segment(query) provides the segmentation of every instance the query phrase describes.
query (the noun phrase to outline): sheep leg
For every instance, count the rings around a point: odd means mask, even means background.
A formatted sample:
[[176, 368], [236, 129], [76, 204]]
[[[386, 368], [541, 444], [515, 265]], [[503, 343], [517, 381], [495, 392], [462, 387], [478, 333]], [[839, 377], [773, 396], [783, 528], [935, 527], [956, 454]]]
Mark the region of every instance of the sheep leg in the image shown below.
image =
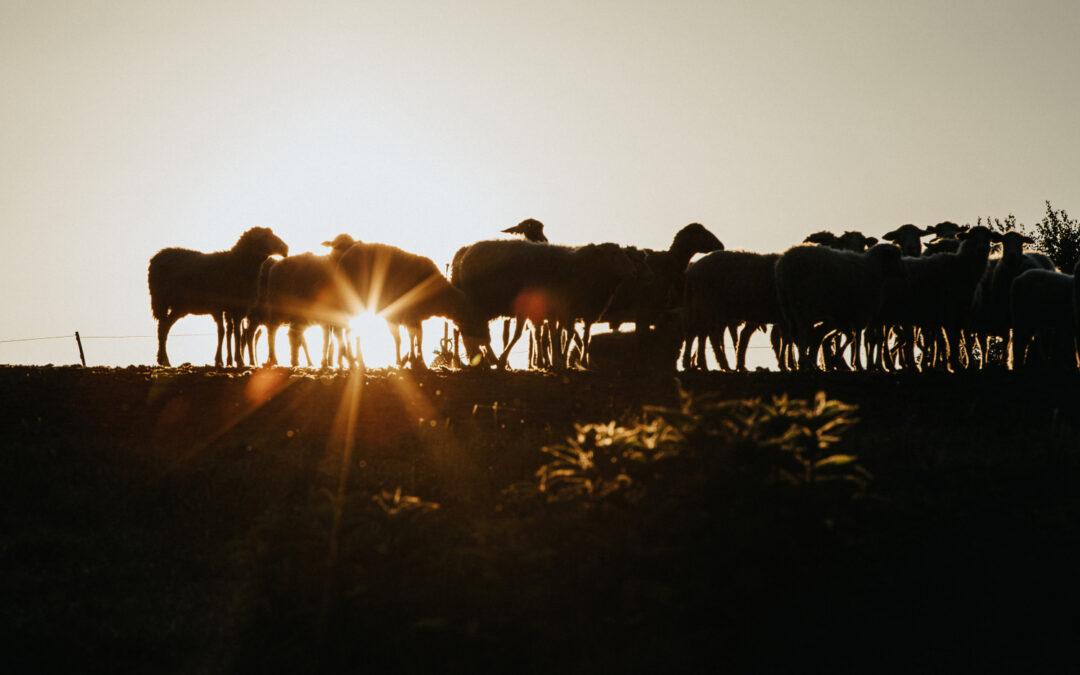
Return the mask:
[[400, 327], [397, 325], [387, 321], [387, 326], [393, 340], [395, 348], [395, 363], [399, 368], [403, 363], [403, 359], [401, 353], [401, 344]]
[[238, 367], [244, 366], [243, 351], [243, 318], [233, 315], [229, 317], [228, 326], [232, 335], [232, 350], [229, 355], [229, 363]]
[[748, 322], [743, 326], [736, 342], [736, 371], [741, 372], [746, 372], [746, 355], [750, 339], [753, 333], [761, 327], [761, 325]]
[[567, 362], [567, 353], [570, 340], [563, 341], [564, 321], [555, 321], [552, 330], [552, 347], [553, 361], [552, 366], [554, 370], [560, 371], [566, 368]]
[[[497, 361], [497, 365], [499, 369], [507, 369], [507, 364], [510, 351], [520, 338], [524, 327], [524, 317], [517, 317], [514, 333], [508, 342], [504, 342], [504, 348]], [[504, 322], [504, 329], [508, 326], [508, 322]]]
[[857, 372], [865, 370], [862, 357], [863, 347], [863, 332], [857, 329], [849, 334], [851, 339], [851, 368]]
[[322, 334], [321, 369], [328, 369], [331, 361], [331, 350], [332, 352], [331, 335], [333, 328], [328, 324], [322, 324]]
[[280, 325], [276, 323], [267, 323], [268, 350], [269, 349], [267, 362], [266, 360], [265, 366], [274, 366], [278, 363], [276, 355], [276, 333]]
[[235, 339], [235, 325], [232, 316], [227, 312], [224, 317], [225, 327], [225, 365], [231, 368], [234, 364], [233, 344]]
[[410, 360], [414, 368], [426, 369], [426, 364], [423, 358], [422, 344], [423, 336], [423, 331], [422, 324], [419, 323], [412, 327], [406, 326], [410, 341]]
[[581, 363], [586, 368], [590, 368], [591, 364], [589, 358], [589, 353], [588, 346], [590, 342], [590, 336], [592, 323], [589, 321], [585, 321], [583, 327], [583, 332], [581, 337], [582, 353]]
[[[724, 336], [726, 326], [721, 326], [720, 330], [709, 332], [708, 339], [712, 347], [713, 353], [719, 368], [723, 371], [730, 371], [731, 369], [726, 357], [726, 351]], [[703, 350], [699, 347], [698, 353], [700, 358], [704, 358]]]
[[170, 366], [166, 350], [166, 343], [168, 334], [172, 326], [179, 317], [177, 313], [171, 310], [158, 321], [158, 348], [157, 361], [159, 365], [166, 366]]
[[[299, 327], [294, 324], [290, 324], [288, 335], [290, 346], [290, 360], [291, 364], [294, 368], [299, 366], [299, 354], [301, 342], [304, 338], [302, 331]], [[307, 355], [306, 343], [304, 346], [305, 355]], [[308, 365], [311, 365], [309, 357], [308, 359]]]
[[223, 363], [222, 354], [222, 344], [225, 334], [224, 317], [222, 313], [215, 313], [213, 316], [217, 330], [217, 343], [215, 355], [215, 367], [222, 367]]
[[692, 361], [692, 351], [696, 337], [692, 335], [684, 340], [683, 349], [681, 358], [682, 368], [685, 371], [691, 369]]
[[254, 366], [257, 364], [255, 352], [255, 344], [257, 337], [257, 330], [254, 322], [250, 321], [244, 328], [242, 337], [243, 339], [243, 347], [247, 350], [248, 356], [248, 362]]
[[779, 370], [784, 371], [790, 370], [790, 364], [787, 359], [787, 348], [782, 337], [779, 324], [773, 324], [769, 334], [770, 344], [778, 365]]
[[831, 330], [823, 324], [811, 326], [805, 332], [803, 343], [800, 346], [800, 355], [799, 370], [820, 370], [821, 366], [819, 365], [818, 360], [821, 354], [822, 343], [826, 335]]
[[301, 329], [299, 340], [300, 345], [304, 353], [305, 359], [308, 367], [312, 367], [314, 363], [310, 356], [306, 339], [306, 337]]
[[1024, 368], [1027, 364], [1026, 355], [1028, 346], [1031, 336], [1029, 332], [1020, 328], [1013, 328], [1011, 331], [1011, 339], [1008, 349], [1008, 362], [1011, 369], [1016, 370]]

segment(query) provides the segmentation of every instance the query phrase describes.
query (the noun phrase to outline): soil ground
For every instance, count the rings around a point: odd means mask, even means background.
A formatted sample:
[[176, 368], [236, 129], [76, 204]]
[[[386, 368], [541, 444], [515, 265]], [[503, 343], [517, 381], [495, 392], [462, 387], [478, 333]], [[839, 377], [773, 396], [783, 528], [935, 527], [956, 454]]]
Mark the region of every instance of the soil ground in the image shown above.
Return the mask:
[[[1080, 467], [1080, 378], [1005, 372], [909, 375], [748, 373], [654, 375], [609, 377], [588, 373], [377, 371], [349, 376], [290, 369], [221, 371], [205, 368], [69, 368], [0, 366], [0, 594], [6, 672], [117, 672], [328, 671], [392, 668], [401, 671], [568, 670], [790, 672], [830, 668], [857, 672], [1058, 671], [1076, 663], [1071, 626], [1076, 617]], [[838, 511], [799, 510], [761, 496], [710, 495], [670, 507], [651, 502], [579, 513], [511, 503], [506, 488], [528, 480], [549, 457], [539, 450], [572, 435], [575, 423], [639, 423], [644, 405], [677, 406], [679, 389], [739, 399], [783, 394], [811, 400], [817, 391], [858, 406], [859, 423], [844, 435], [836, 451], [857, 456], [873, 477], [866, 496]]]

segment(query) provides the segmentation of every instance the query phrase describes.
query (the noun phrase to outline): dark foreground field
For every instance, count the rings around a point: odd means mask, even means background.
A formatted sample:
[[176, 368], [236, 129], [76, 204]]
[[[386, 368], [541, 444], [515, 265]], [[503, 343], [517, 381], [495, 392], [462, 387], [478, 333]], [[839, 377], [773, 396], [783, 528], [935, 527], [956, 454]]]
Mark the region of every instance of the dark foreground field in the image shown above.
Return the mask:
[[1007, 373], [907, 376], [681, 375], [685, 391], [734, 399], [780, 395], [812, 400], [816, 392], [858, 406], [858, 420], [829, 451], [859, 458], [838, 463], [854, 479], [828, 482], [783, 473], [780, 428], [748, 419], [739, 441], [723, 428], [666, 441], [673, 453], [612, 455], [597, 442], [595, 467], [552, 466], [546, 491], [534, 474], [554, 457], [540, 451], [573, 435], [573, 423], [616, 423], [632, 429], [657, 420], [642, 405], [680, 406], [675, 380], [668, 376], [617, 379], [587, 374], [374, 372], [363, 379], [270, 371], [0, 367], [0, 514], [0, 628], [5, 672], [651, 672], [662, 671], [757, 672], [1063, 672], [1080, 662], [1075, 642], [1080, 501], [1080, 381]]

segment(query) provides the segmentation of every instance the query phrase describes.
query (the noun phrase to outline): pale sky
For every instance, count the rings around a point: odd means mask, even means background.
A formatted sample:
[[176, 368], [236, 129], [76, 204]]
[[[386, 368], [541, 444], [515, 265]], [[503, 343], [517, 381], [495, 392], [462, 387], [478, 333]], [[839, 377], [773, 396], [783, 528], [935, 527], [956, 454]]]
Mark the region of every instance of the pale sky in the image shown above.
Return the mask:
[[[904, 223], [968, 222], [1012, 213], [1029, 226], [1040, 219], [1048, 199], [1057, 207], [1080, 213], [1080, 1], [694, 2], [331, 1], [189, 1], [0, 0], [0, 316], [0, 340], [62, 335], [153, 335], [145, 268], [154, 251], [169, 246], [221, 251], [252, 225], [270, 226], [296, 252], [323, 250], [318, 243], [340, 232], [427, 255], [442, 267], [457, 249], [529, 217], [541, 219], [552, 242], [574, 244], [603, 240], [665, 249], [680, 226], [699, 220], [730, 248], [781, 251], [816, 229], [858, 229], [875, 236]], [[0, 343], [0, 363], [74, 363], [79, 359], [73, 340]], [[154, 363], [154, 339], [87, 341], [89, 364]], [[173, 363], [213, 361], [211, 343], [177, 336], [168, 343]], [[176, 334], [211, 332], [208, 316], [179, 321]]]

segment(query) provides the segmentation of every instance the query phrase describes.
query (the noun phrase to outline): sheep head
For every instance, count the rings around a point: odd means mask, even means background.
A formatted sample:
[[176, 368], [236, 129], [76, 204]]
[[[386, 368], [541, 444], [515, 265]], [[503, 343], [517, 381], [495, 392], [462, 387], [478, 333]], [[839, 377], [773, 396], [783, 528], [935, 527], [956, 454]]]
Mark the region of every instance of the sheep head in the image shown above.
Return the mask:
[[932, 226], [928, 226], [926, 229], [928, 233], [935, 234], [938, 238], [945, 239], [955, 238], [958, 233], [967, 229], [951, 221], [944, 221]]
[[357, 242], [353, 237], [345, 233], [341, 233], [331, 240], [322, 242], [322, 246], [330, 247], [332, 250], [330, 254], [332, 260], [338, 260], [342, 254]]
[[505, 233], [516, 234], [520, 234], [524, 236], [526, 240], [538, 243], [547, 243], [548, 241], [543, 231], [544, 226], [542, 222], [533, 218], [529, 218], [520, 222], [515, 226], [501, 230]]
[[920, 255], [922, 248], [920, 238], [933, 233], [928, 229], [924, 229], [912, 224], [905, 224], [883, 235], [882, 239], [892, 242], [899, 246], [904, 255], [914, 257]]
[[[1000, 235], [1000, 242], [1002, 245], [1002, 252], [1003, 256], [1018, 256], [1023, 254], [1023, 246], [1026, 244], [1032, 245], [1036, 242], [1032, 238], [1018, 231], [1010, 231]], [[995, 232], [994, 234], [1000, 234]]]
[[958, 233], [957, 238], [962, 241], [959, 253], [972, 252], [981, 257], [989, 255], [990, 248], [992, 243], [1003, 243], [1004, 237], [1001, 233], [993, 231], [986, 227], [980, 225], [963, 232]]
[[288, 246], [267, 227], [252, 227], [241, 235], [233, 250], [243, 252], [259, 258], [265, 258], [272, 255], [288, 256]]
[[687, 261], [695, 253], [706, 253], [717, 250], [724, 250], [724, 245], [715, 235], [699, 223], [691, 223], [678, 231], [674, 237], [669, 251], [681, 257], [685, 257]]
[[866, 237], [863, 233], [856, 231], [847, 231], [837, 239], [842, 249], [860, 253], [877, 244], [878, 240], [874, 237]]
[[841, 249], [843, 246], [841, 239], [831, 232], [827, 231], [820, 231], [809, 235], [802, 241], [805, 243], [810, 243], [835, 249]]

